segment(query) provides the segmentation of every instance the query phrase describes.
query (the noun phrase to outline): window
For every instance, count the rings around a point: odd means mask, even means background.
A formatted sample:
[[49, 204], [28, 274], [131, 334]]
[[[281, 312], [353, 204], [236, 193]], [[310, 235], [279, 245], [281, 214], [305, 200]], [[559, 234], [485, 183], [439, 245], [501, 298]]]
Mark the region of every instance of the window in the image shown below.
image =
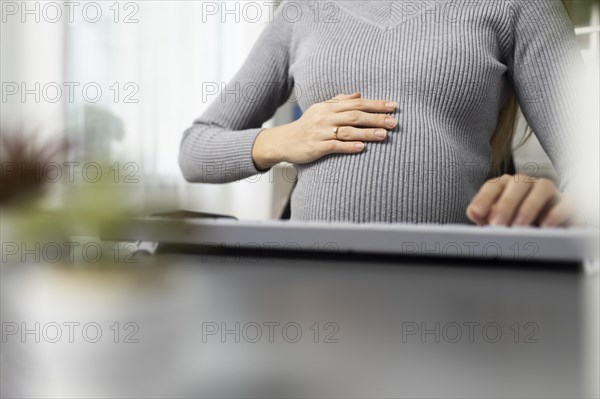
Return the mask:
[[[66, 80], [88, 86], [90, 101], [81, 98], [67, 105], [67, 121], [71, 137], [78, 144], [72, 156], [80, 160], [108, 160], [112, 162], [135, 163], [144, 186], [142, 198], [148, 198], [151, 192], [159, 192], [165, 207], [204, 209], [243, 217], [270, 218], [269, 184], [236, 183], [220, 186], [184, 184], [178, 165], [178, 154], [181, 135], [215, 98], [218, 90], [238, 70], [275, 7], [276, 2], [252, 2], [254, 7], [246, 7], [244, 2], [184, 1], [143, 1], [139, 2], [100, 2], [103, 15], [110, 16], [93, 25], [82, 19], [67, 25], [66, 42]], [[250, 212], [235, 198], [248, 198], [250, 194], [258, 205]], [[100, 100], [94, 102], [96, 89], [103, 91]]]

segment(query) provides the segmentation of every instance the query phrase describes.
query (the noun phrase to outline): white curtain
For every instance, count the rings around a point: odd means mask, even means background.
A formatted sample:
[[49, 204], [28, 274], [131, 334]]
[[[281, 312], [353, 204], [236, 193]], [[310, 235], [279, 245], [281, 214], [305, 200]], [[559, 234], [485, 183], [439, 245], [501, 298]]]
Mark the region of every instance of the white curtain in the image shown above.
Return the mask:
[[67, 25], [66, 80], [85, 83], [96, 82], [104, 92], [95, 105], [81, 98], [68, 106], [68, 119], [74, 136], [80, 136], [83, 128], [88, 127], [91, 114], [100, 108], [103, 116], [117, 122], [117, 127], [108, 122], [97, 131], [101, 138], [95, 137], [93, 143], [103, 140], [110, 141], [94, 145], [110, 152], [110, 158], [123, 163], [133, 162], [139, 169], [138, 175], [143, 183], [146, 197], [160, 198], [163, 206], [232, 214], [242, 218], [267, 218], [272, 216], [272, 188], [267, 179], [256, 182], [241, 182], [224, 185], [191, 185], [184, 182], [179, 171], [177, 160], [181, 135], [215, 98], [212, 91], [232, 78], [245, 59], [256, 38], [272, 16], [277, 2], [239, 2], [189, 1], [144, 1], [127, 3], [101, 2], [103, 17], [97, 24], [81, 20]]

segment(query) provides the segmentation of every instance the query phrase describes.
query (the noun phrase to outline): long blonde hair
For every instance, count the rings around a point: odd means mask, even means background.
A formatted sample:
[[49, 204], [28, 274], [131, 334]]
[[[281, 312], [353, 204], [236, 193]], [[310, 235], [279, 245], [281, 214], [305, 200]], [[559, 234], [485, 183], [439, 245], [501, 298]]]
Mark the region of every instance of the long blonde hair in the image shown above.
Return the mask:
[[[496, 129], [490, 141], [492, 149], [492, 161], [491, 174], [496, 175], [500, 174], [511, 157], [513, 150], [521, 147], [531, 136], [533, 132], [529, 126], [525, 127], [523, 138], [514, 148], [512, 146], [518, 123], [519, 105], [517, 99], [513, 92], [509, 97], [500, 112]], [[571, 17], [571, 12], [572, 0], [562, 0], [563, 4]]]

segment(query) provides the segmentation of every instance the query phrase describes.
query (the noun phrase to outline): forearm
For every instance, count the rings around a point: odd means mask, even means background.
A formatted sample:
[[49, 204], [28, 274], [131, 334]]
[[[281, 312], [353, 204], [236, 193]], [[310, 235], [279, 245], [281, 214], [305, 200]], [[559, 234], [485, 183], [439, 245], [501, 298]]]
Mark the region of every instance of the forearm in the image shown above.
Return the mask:
[[190, 182], [203, 183], [227, 183], [247, 178], [261, 172], [254, 164], [251, 154], [253, 144], [260, 130], [260, 128], [237, 131], [224, 129], [220, 127], [203, 124], [196, 124], [185, 132], [181, 145], [179, 157], [179, 164], [185, 179]]

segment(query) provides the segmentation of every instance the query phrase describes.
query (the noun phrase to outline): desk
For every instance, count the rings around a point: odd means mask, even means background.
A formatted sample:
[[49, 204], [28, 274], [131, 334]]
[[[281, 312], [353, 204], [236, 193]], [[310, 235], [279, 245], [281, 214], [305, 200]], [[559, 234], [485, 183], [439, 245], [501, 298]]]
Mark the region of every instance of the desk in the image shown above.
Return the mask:
[[[598, 396], [598, 275], [543, 268], [508, 268], [474, 263], [435, 264], [431, 261], [363, 258], [325, 259], [318, 257], [258, 257], [217, 254], [166, 254], [145, 258], [132, 269], [99, 273], [75, 272], [45, 265], [4, 265], [2, 279], [2, 322], [25, 322], [30, 330], [36, 321], [41, 322], [39, 344], [30, 336], [8, 335], [2, 346], [2, 396], [41, 397], [49, 396], [188, 397], [587, 397]], [[73, 342], [66, 340], [67, 328], [62, 326], [63, 338], [57, 343], [47, 342], [57, 336], [51, 329], [66, 322], [77, 322]], [[103, 336], [94, 344], [82, 338], [81, 328], [92, 321], [100, 327]], [[93, 341], [97, 334], [93, 327], [85, 333]], [[125, 342], [127, 336], [140, 342]]]

